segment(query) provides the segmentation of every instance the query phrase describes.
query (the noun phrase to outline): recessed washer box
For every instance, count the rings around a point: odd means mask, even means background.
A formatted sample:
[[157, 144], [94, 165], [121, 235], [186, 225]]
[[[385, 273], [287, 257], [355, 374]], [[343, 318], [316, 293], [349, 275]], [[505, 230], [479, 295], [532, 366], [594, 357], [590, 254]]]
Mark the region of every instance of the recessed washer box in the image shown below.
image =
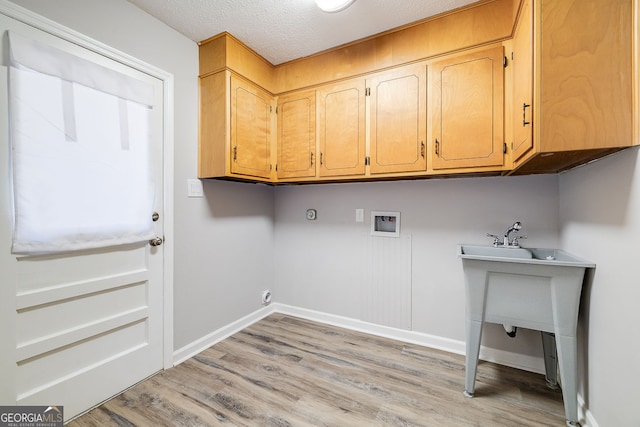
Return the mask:
[[380, 211], [371, 211], [371, 230], [370, 234], [373, 236], [394, 237], [399, 237], [400, 233], [400, 212]]

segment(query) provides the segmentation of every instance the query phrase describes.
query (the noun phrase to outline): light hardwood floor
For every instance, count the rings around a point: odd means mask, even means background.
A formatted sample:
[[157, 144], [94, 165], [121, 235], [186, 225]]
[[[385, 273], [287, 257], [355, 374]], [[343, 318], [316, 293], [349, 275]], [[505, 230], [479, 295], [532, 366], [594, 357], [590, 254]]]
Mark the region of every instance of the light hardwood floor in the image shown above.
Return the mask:
[[248, 426], [456, 426], [565, 426], [561, 391], [547, 389], [544, 376], [485, 362], [479, 363], [475, 398], [464, 398], [464, 356], [453, 354], [318, 323], [286, 315], [274, 314], [235, 334], [174, 368], [161, 372], [69, 423], [70, 427], [93, 426], [208, 426], [225, 425]]

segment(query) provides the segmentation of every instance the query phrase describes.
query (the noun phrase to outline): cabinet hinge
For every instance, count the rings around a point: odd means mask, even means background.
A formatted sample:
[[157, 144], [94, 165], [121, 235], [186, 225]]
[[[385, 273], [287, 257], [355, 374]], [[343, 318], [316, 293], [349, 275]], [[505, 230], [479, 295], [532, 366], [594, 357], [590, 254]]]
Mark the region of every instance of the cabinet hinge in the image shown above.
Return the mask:
[[507, 142], [503, 143], [503, 154], [506, 154], [507, 152], [507, 143], [505, 143]]
[[368, 87], [366, 88], [365, 89], [365, 96], [370, 96], [371, 94], [371, 89], [372, 88]]
[[365, 156], [365, 166], [370, 165], [370, 158], [369, 156]]
[[508, 61], [506, 56], [504, 56], [503, 59], [503, 67], [506, 68], [507, 66], [507, 61]]

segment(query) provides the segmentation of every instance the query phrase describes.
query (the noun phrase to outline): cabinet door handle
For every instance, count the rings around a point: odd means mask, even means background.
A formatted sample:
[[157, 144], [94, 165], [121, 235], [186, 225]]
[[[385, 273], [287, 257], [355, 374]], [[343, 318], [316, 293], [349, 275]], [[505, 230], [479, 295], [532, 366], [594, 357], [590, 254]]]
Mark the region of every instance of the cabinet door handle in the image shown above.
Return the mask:
[[313, 166], [314, 164], [314, 154], [312, 151], [310, 154], [310, 166]]
[[320, 156], [320, 164], [322, 167], [323, 163], [323, 154], [321, 151]]
[[421, 141], [421, 157], [424, 158], [425, 158], [425, 145], [423, 141]]
[[530, 124], [530, 122], [528, 121], [526, 121], [526, 109], [532, 105], [524, 103], [523, 104], [523, 119], [522, 123], [523, 127]]
[[439, 156], [439, 142], [437, 138], [436, 137], [435, 144], [435, 154]]
[[233, 149], [233, 160], [236, 161], [237, 159], [237, 147], [236, 145]]

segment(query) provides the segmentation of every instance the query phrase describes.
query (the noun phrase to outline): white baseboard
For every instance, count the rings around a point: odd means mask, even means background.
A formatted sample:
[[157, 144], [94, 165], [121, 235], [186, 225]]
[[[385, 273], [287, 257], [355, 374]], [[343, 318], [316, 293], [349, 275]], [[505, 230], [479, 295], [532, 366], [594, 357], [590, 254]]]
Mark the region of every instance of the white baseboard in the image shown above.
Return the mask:
[[[278, 303], [273, 303], [267, 307], [262, 308], [193, 342], [174, 352], [174, 366], [248, 326], [273, 313], [281, 313], [383, 337], [463, 355], [465, 354], [465, 342], [423, 333], [384, 326], [366, 322], [356, 319], [292, 306]], [[499, 364], [537, 373], [544, 373], [544, 360], [540, 357], [534, 357], [506, 351], [482, 347], [480, 353], [480, 359]]]
[[352, 330], [392, 339], [442, 350], [458, 354], [465, 354], [465, 343], [460, 341], [450, 339], [427, 334], [384, 326], [362, 321], [357, 319], [312, 310], [281, 304], [274, 304], [275, 312], [302, 318]]
[[179, 364], [239, 331], [269, 315], [276, 311], [272, 305], [260, 309], [209, 334], [173, 352], [174, 366]]
[[[356, 319], [278, 303], [273, 303], [268, 306], [260, 309], [193, 342], [174, 352], [174, 365], [179, 364], [215, 344], [271, 314], [276, 313], [285, 314], [361, 332], [458, 354], [465, 355], [465, 342], [461, 341], [418, 332], [405, 330], [369, 323]], [[506, 351], [482, 347], [480, 353], [480, 359], [498, 364], [536, 373], [544, 374], [544, 360], [540, 357], [534, 357]], [[599, 427], [596, 421], [586, 406], [582, 396], [578, 394], [578, 404], [581, 418], [585, 423], [582, 427]]]
[[582, 395], [578, 393], [578, 411], [579, 419], [583, 420], [582, 427], [599, 427], [599, 425], [593, 416], [593, 414], [587, 409], [585, 401]]
[[[295, 316], [336, 326], [380, 336], [453, 353], [464, 355], [466, 346], [464, 341], [456, 340], [418, 332], [394, 328], [370, 323], [351, 318], [306, 309], [282, 304], [273, 304], [274, 312]], [[540, 357], [534, 357], [506, 351], [482, 347], [480, 353], [480, 358], [487, 361], [536, 373], [544, 373], [544, 360]]]

